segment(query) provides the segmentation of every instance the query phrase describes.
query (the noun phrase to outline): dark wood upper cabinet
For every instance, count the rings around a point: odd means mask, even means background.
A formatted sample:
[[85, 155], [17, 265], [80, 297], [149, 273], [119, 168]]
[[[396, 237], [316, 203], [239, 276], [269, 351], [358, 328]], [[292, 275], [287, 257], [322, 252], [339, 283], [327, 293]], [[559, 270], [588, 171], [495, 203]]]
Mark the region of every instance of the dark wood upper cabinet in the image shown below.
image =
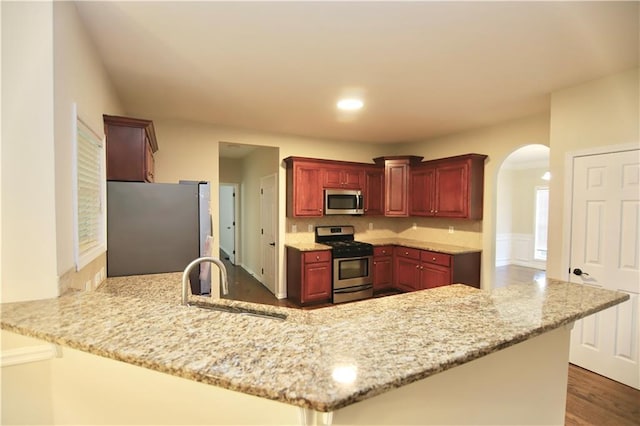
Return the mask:
[[329, 166], [323, 166], [323, 188], [354, 189], [362, 190], [364, 182], [364, 166], [354, 167]]
[[482, 219], [483, 202], [484, 162], [487, 156], [478, 154], [468, 154], [460, 156], [423, 162], [418, 166], [411, 169], [410, 186], [411, 199], [410, 216], [428, 216], [448, 218]]
[[411, 156], [395, 156], [391, 157], [379, 157], [374, 159], [375, 164], [384, 165], [385, 175], [385, 206], [384, 215], [390, 217], [405, 217], [409, 216], [409, 178], [410, 168], [420, 162], [423, 157]]
[[364, 203], [364, 214], [368, 216], [384, 215], [385, 197], [385, 181], [384, 168], [379, 166], [366, 167], [365, 174]]
[[323, 198], [322, 175], [322, 169], [317, 162], [292, 157], [288, 157], [285, 161], [287, 172], [287, 217], [321, 217], [323, 214]]
[[149, 120], [126, 117], [103, 115], [106, 139], [107, 175], [107, 180], [143, 182], [154, 182], [154, 154], [158, 148], [153, 122]]
[[383, 215], [389, 217], [402, 217], [415, 216], [472, 219], [482, 219], [484, 174], [484, 162], [487, 156], [479, 154], [468, 154], [436, 160], [423, 161], [421, 156], [403, 156], [379, 157], [374, 159], [375, 164], [336, 161], [299, 157], [289, 157], [284, 160], [287, 170], [287, 217], [323, 217], [323, 190], [327, 188], [359, 189], [363, 191], [365, 216]]

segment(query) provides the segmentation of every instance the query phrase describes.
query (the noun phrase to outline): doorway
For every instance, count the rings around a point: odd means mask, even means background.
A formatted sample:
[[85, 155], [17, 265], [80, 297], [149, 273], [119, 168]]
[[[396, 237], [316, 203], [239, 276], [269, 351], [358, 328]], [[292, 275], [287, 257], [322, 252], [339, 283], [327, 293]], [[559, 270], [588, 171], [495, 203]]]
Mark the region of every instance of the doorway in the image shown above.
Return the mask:
[[239, 188], [237, 184], [219, 183], [219, 245], [227, 260], [234, 265], [236, 264], [236, 246], [237, 236], [236, 232], [237, 228], [236, 224], [239, 224], [237, 200], [239, 199]]
[[496, 240], [495, 287], [514, 283], [533, 282], [545, 278], [547, 245], [548, 201], [549, 165], [549, 147], [539, 144], [533, 144], [524, 146], [512, 152], [505, 160], [498, 171], [496, 199]]
[[[219, 142], [219, 176], [220, 218], [219, 223], [220, 247], [230, 258], [235, 257], [234, 267], [244, 269], [242, 271], [255, 279], [276, 296], [282, 293], [280, 287], [284, 286], [279, 281], [279, 260], [280, 244], [275, 237], [267, 243], [275, 243], [270, 252], [269, 266], [273, 264], [273, 268], [265, 267], [265, 257], [262, 234], [264, 221], [277, 224], [273, 228], [277, 236], [278, 210], [277, 195], [278, 187], [276, 179], [270, 193], [273, 200], [273, 210], [265, 211], [262, 205], [262, 179], [266, 176], [277, 176], [280, 170], [279, 155], [279, 148], [227, 142]], [[225, 218], [223, 210], [234, 205], [235, 229], [235, 253], [229, 253], [226, 248], [232, 245], [223, 242], [223, 236], [234, 228], [234, 220]], [[232, 185], [236, 195], [232, 203], [229, 194]]]

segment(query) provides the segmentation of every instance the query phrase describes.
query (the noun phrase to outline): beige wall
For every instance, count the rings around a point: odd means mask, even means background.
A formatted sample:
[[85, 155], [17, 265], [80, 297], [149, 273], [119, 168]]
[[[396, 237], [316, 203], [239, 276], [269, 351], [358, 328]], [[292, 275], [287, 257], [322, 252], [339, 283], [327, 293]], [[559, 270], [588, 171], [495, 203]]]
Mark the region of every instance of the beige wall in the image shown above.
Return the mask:
[[497, 202], [496, 207], [496, 234], [507, 234], [512, 232], [513, 208], [514, 201], [513, 196], [514, 196], [513, 183], [516, 170], [503, 169], [499, 170], [497, 178], [496, 197]]
[[548, 182], [540, 178], [548, 168], [536, 168], [515, 171], [512, 176], [513, 180], [512, 192], [512, 226], [510, 232], [524, 234], [534, 234], [535, 224], [535, 187], [548, 186]]
[[2, 2], [2, 162], [1, 166], [2, 180], [2, 226], [1, 293], [3, 302], [54, 297], [58, 295], [58, 277], [56, 259], [56, 237], [54, 147], [54, 114], [53, 47], [51, 35], [53, 31], [53, 4], [46, 2]]
[[241, 236], [241, 264], [256, 276], [261, 276], [262, 258], [261, 247], [259, 243], [261, 232], [261, 210], [260, 197], [261, 178], [279, 173], [279, 158], [278, 149], [272, 148], [260, 148], [249, 155], [244, 162], [242, 184], [240, 188], [241, 196]]
[[221, 158], [219, 164], [219, 177], [220, 183], [242, 183], [242, 175], [244, 166], [242, 159], [237, 159]]
[[550, 168], [552, 176], [550, 184], [550, 213], [549, 234], [563, 238], [549, 238], [548, 276], [555, 278], [567, 279], [569, 240], [567, 232], [568, 223], [565, 217], [568, 206], [564, 203], [569, 197], [565, 172], [567, 155], [588, 149], [612, 147], [617, 145], [632, 144], [638, 146], [640, 139], [639, 121], [640, 113], [639, 107], [640, 99], [639, 87], [640, 69], [636, 68], [583, 84], [554, 92], [551, 98], [550, 149]]
[[80, 20], [74, 2], [55, 2], [54, 10], [54, 94], [56, 202], [57, 268], [60, 278], [59, 285], [61, 293], [70, 288], [82, 289], [87, 281], [93, 282], [95, 274], [106, 270], [106, 254], [101, 255], [80, 271], [76, 271], [74, 259], [73, 236], [74, 228], [72, 206], [72, 144], [74, 121], [71, 104], [77, 103], [78, 115], [99, 135], [104, 135], [102, 114], [123, 114], [122, 108], [95, 48], [90, 40], [86, 29]]
[[2, 138], [3, 142], [2, 171], [2, 298], [4, 302], [54, 297], [70, 287], [79, 287], [105, 264], [105, 255], [101, 256], [77, 274], [74, 265], [73, 242], [72, 181], [71, 172], [73, 126], [72, 102], [76, 102], [81, 115], [97, 131], [102, 132], [102, 113], [122, 113], [108, 78], [79, 18], [74, 4], [70, 2], [2, 2]]

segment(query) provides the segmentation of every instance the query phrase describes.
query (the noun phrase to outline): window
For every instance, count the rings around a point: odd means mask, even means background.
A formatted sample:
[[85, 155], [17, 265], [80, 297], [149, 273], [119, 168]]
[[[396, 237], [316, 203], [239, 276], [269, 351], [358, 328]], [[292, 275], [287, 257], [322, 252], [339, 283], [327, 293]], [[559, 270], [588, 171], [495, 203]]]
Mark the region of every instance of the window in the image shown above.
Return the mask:
[[73, 152], [74, 158], [73, 182], [74, 186], [74, 245], [76, 269], [80, 270], [98, 256], [106, 251], [105, 236], [105, 170], [104, 140], [80, 118], [74, 104], [74, 116], [76, 120]]
[[548, 223], [548, 206], [549, 192], [548, 187], [535, 187], [535, 237], [534, 260], [545, 261], [547, 260], [547, 245]]

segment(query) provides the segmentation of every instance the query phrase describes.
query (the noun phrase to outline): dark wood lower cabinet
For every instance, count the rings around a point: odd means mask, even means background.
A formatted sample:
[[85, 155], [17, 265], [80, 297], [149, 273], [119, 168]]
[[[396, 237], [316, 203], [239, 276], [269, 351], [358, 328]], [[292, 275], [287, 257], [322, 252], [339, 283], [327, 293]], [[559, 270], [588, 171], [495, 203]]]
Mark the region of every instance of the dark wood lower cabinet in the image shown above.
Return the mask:
[[374, 292], [382, 290], [393, 288], [393, 246], [374, 247], [373, 264], [372, 274], [373, 276], [373, 286]]
[[287, 297], [295, 303], [299, 305], [304, 305], [314, 303], [331, 301], [332, 297], [332, 279], [331, 250], [311, 251], [300, 251], [291, 247], [287, 247]]
[[[456, 254], [448, 254], [399, 246], [395, 246], [393, 253], [393, 288], [406, 292], [433, 288], [456, 283], [465, 284], [480, 289], [480, 252], [476, 252]], [[374, 260], [374, 284], [378, 279], [376, 275], [376, 266]]]

